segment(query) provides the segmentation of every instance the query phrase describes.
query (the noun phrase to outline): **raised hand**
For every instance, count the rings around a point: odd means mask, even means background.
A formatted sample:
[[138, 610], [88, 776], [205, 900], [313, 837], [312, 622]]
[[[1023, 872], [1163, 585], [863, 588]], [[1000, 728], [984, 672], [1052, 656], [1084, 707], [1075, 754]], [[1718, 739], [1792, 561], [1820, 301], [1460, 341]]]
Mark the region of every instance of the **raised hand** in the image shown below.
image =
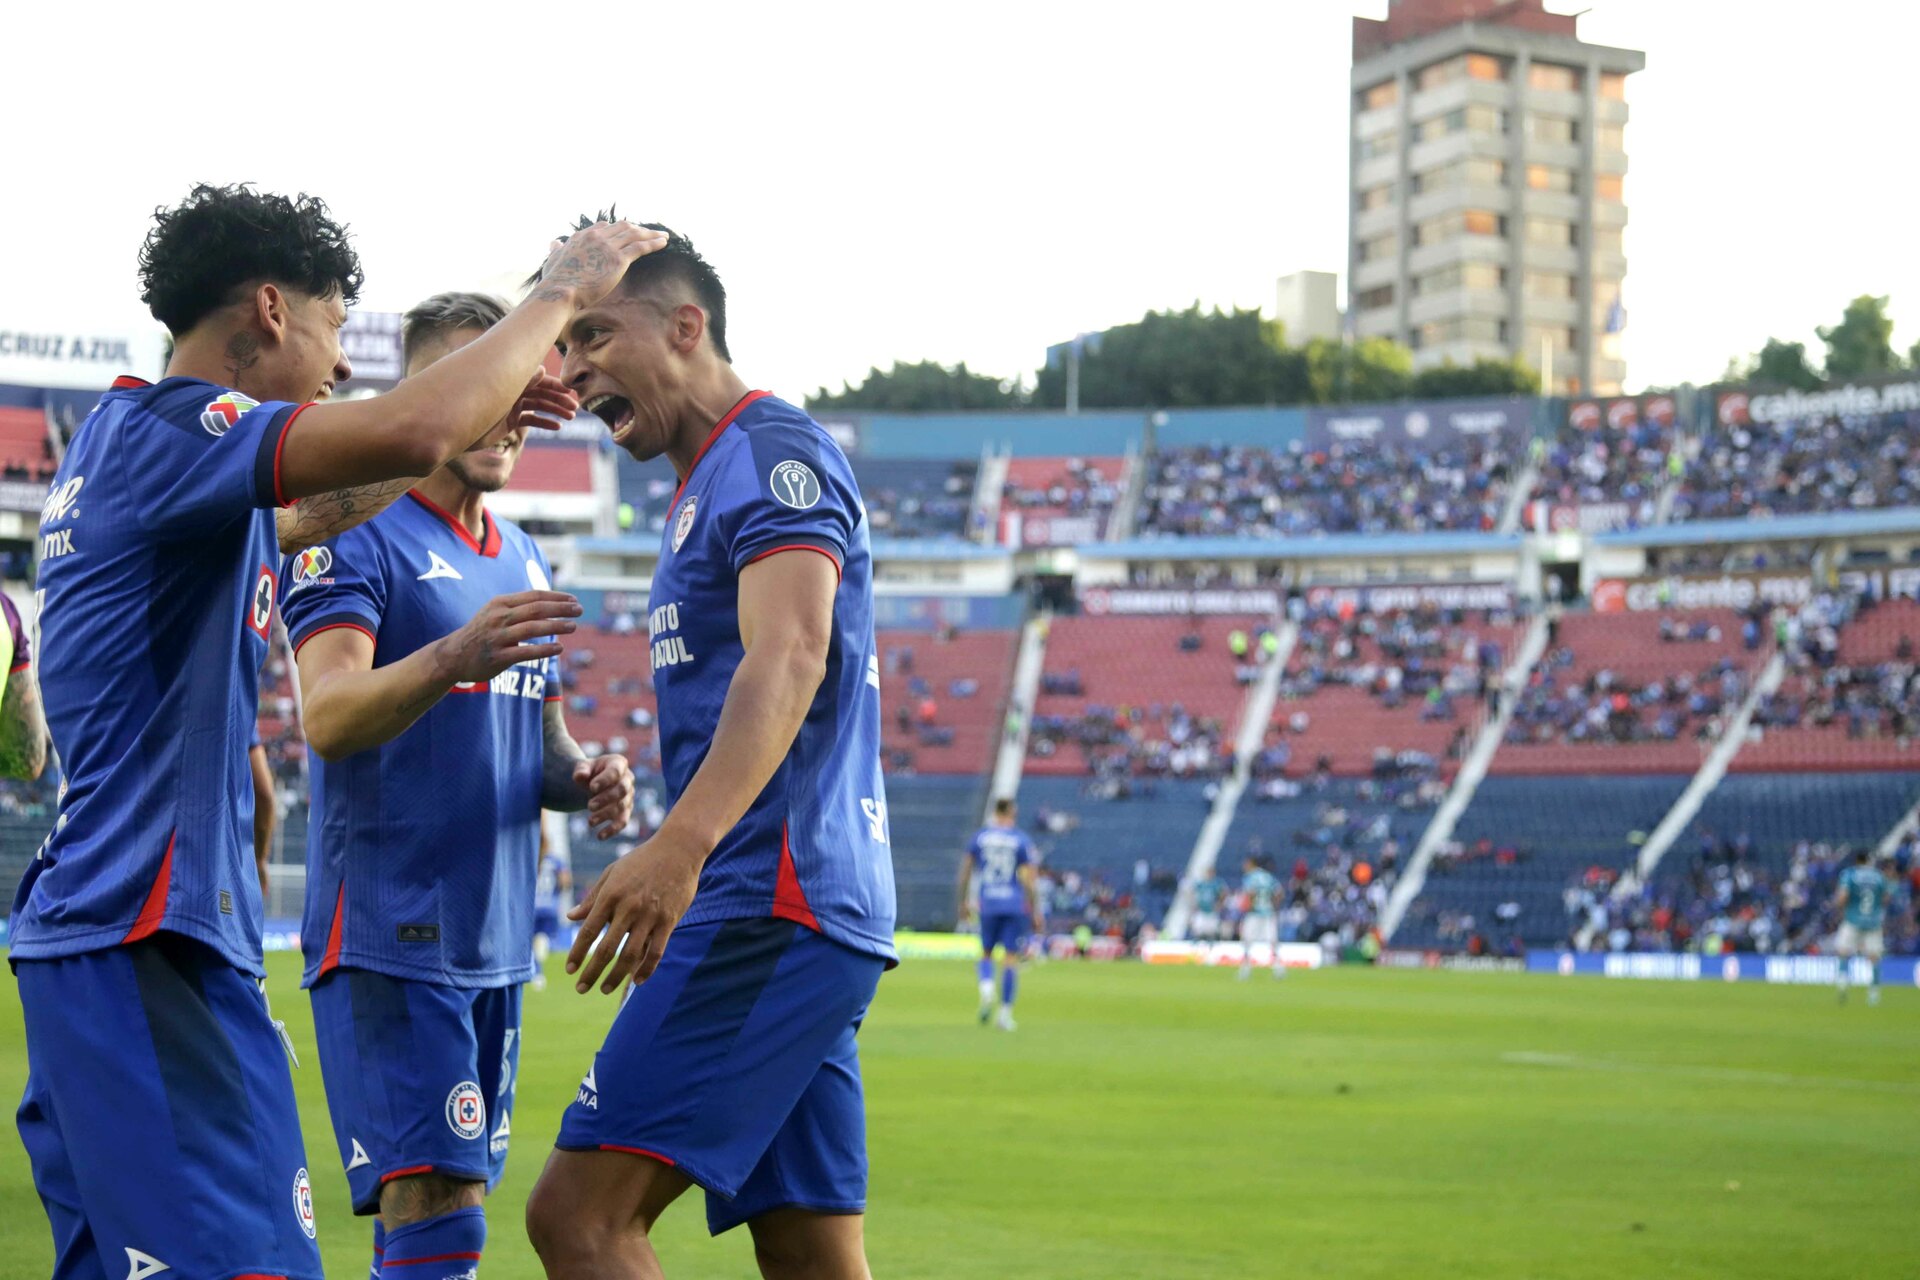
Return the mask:
[[597, 222], [562, 241], [555, 242], [532, 296], [540, 300], [568, 302], [576, 312], [596, 303], [612, 291], [633, 261], [666, 245], [668, 233], [623, 221]]
[[631, 818], [635, 787], [632, 771], [626, 757], [616, 754], [604, 754], [591, 761], [581, 761], [574, 766], [573, 778], [575, 785], [588, 796], [588, 821], [595, 834], [602, 840], [609, 839], [624, 830]]
[[563, 592], [531, 590], [493, 598], [463, 627], [435, 644], [439, 668], [453, 684], [486, 682], [515, 664], [560, 655], [563, 647], [556, 641], [528, 643], [539, 637], [572, 634], [583, 611], [576, 598]]
[[579, 398], [557, 378], [542, 369], [537, 371], [506, 419], [510, 427], [555, 430], [575, 416], [579, 407]]

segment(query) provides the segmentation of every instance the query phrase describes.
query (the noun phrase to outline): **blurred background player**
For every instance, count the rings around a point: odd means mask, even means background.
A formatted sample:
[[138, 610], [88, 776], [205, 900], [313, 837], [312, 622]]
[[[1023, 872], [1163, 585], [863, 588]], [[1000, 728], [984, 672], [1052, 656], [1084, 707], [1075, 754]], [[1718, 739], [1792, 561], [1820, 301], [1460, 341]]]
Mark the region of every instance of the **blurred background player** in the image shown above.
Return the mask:
[[534, 893], [533, 954], [535, 969], [532, 985], [538, 991], [546, 988], [545, 967], [552, 941], [560, 935], [560, 914], [571, 903], [572, 879], [567, 861], [551, 850], [543, 821]]
[[1277, 979], [1286, 975], [1278, 947], [1278, 931], [1277, 898], [1280, 884], [1258, 859], [1250, 856], [1245, 860], [1240, 890], [1245, 900], [1244, 911], [1240, 926], [1244, 954], [1238, 977], [1244, 980], [1250, 976], [1255, 946], [1264, 944], [1270, 948], [1272, 973]]
[[869, 521], [849, 464], [829, 434], [801, 410], [750, 387], [731, 366], [722, 282], [686, 238], [674, 235], [665, 250], [639, 262], [607, 304], [584, 313], [565, 333], [562, 378], [611, 427], [613, 442], [643, 461], [665, 454], [679, 476], [650, 589], [649, 624], [659, 746], [670, 809], [653, 837], [609, 866], [569, 915], [582, 923], [567, 960], [579, 991], [635, 983], [583, 1080], [527, 1209], [528, 1229], [549, 1277], [588, 1280], [660, 1275], [649, 1233], [659, 1215], [692, 1184], [705, 1188], [710, 1232], [747, 1224], [765, 1277], [866, 1278], [863, 1226], [867, 1181], [864, 1099], [855, 1038], [883, 970], [894, 963], [894, 886], [879, 749], [879, 662], [875, 646]]
[[[587, 760], [566, 729], [554, 662], [580, 608], [572, 596], [551, 590], [546, 557], [519, 527], [488, 512], [485, 497], [509, 483], [528, 427], [505, 422], [373, 520], [287, 560], [284, 610], [301, 684], [313, 799], [302, 945], [329, 1108], [357, 1214], [375, 1214], [375, 1274], [422, 1280], [467, 1272], [485, 1248], [484, 1195], [504, 1171], [519, 1045], [522, 984], [536, 976], [530, 949], [542, 809], [585, 810], [603, 838], [627, 825], [634, 787], [626, 759], [614, 753]], [[403, 317], [402, 339], [407, 378], [417, 378], [506, 320], [506, 305], [486, 295], [453, 293], [428, 298]]]
[[1854, 864], [1841, 873], [1833, 904], [1843, 910], [1843, 918], [1835, 938], [1835, 952], [1839, 959], [1836, 982], [1840, 1003], [1846, 1000], [1852, 960], [1857, 955], [1864, 955], [1870, 964], [1867, 1001], [1871, 1005], [1878, 1005], [1880, 964], [1884, 949], [1884, 924], [1890, 889], [1887, 878], [1873, 862], [1871, 852], [1863, 848], [1855, 854]]
[[31, 781], [40, 778], [47, 764], [49, 736], [39, 692], [32, 668], [32, 647], [18, 608], [10, 598], [0, 593], [0, 614], [4, 614], [4, 626], [0, 628], [0, 668], [7, 672], [0, 694], [0, 776]]
[[1030, 837], [1016, 825], [1016, 804], [1010, 797], [996, 799], [992, 822], [975, 835], [961, 861], [959, 877], [960, 914], [963, 920], [975, 909], [971, 893], [977, 875], [977, 909], [982, 953], [978, 965], [980, 999], [979, 1020], [983, 1025], [994, 1016], [994, 948], [1002, 949], [997, 1023], [1002, 1030], [1015, 1030], [1012, 1012], [1017, 986], [1017, 974], [1031, 936], [1044, 935], [1045, 925], [1036, 885], [1037, 861]]
[[174, 341], [164, 381], [120, 377], [78, 428], [59, 465], [40, 523], [38, 678], [66, 784], [53, 830], [21, 879], [11, 924], [11, 952], [24, 1018], [29, 1074], [17, 1121], [56, 1244], [55, 1275], [320, 1276], [311, 1190], [289, 1070], [257, 980], [264, 975], [247, 751], [273, 609], [279, 556], [359, 521], [491, 430], [517, 403], [564, 408], [572, 399], [532, 377], [553, 337], [657, 239], [631, 226], [608, 226], [553, 258], [545, 286], [483, 341], [391, 395], [326, 403], [351, 372], [339, 335], [363, 276], [344, 229], [317, 199], [202, 186], [158, 215], [139, 257], [142, 297]]
[[1211, 868], [1207, 875], [1192, 886], [1193, 914], [1190, 924], [1190, 935], [1197, 940], [1212, 941], [1218, 939], [1221, 923], [1219, 910], [1226, 893], [1226, 885]]
[[256, 722], [248, 748], [248, 762], [254, 798], [253, 829], [253, 844], [256, 869], [259, 882], [263, 916], [270, 908], [270, 883], [269, 866], [278, 814], [273, 774]]

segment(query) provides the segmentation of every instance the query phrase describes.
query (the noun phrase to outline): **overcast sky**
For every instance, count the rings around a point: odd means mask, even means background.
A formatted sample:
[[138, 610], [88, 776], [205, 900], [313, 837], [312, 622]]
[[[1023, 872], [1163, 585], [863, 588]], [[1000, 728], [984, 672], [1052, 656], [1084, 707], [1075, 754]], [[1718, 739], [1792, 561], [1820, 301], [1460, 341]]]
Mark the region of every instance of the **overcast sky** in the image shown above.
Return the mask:
[[[609, 203], [689, 233], [729, 285], [731, 344], [744, 377], [793, 398], [897, 359], [957, 361], [1004, 377], [1035, 369], [1049, 342], [1192, 302], [1269, 306], [1278, 274], [1343, 267], [1350, 17], [1385, 15], [1385, 0], [1268, 0], [1264, 3], [867, 5], [372, 5], [17, 5], [6, 19], [7, 198], [0, 200], [0, 327], [139, 317], [132, 265], [151, 210], [201, 180], [314, 191], [354, 228], [368, 274], [362, 307], [397, 311], [434, 290], [492, 284], [529, 269], [573, 213]], [[1582, 38], [1646, 50], [1649, 68], [1629, 81], [1628, 384], [1706, 380], [1771, 334], [1808, 339], [1859, 292], [1891, 292], [1901, 349], [1920, 334], [1920, 255], [1912, 251], [1915, 6], [1906, 0], [1593, 0]]]

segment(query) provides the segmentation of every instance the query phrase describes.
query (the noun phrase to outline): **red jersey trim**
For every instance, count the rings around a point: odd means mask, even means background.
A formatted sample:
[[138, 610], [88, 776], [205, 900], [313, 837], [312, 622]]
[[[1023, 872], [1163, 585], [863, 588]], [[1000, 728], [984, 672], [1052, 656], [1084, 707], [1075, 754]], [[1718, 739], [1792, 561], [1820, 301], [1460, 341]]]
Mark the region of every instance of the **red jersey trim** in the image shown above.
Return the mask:
[[382, 1184], [402, 1177], [413, 1176], [433, 1172], [435, 1167], [431, 1163], [394, 1170], [381, 1176], [380, 1180]]
[[294, 648], [294, 653], [297, 659], [300, 651], [308, 641], [327, 631], [345, 628], [358, 631], [377, 645], [377, 637], [374, 632], [357, 623], [344, 621], [323, 624], [301, 638]]
[[484, 557], [492, 558], [498, 556], [502, 543], [501, 535], [489, 512], [482, 510], [483, 539], [477, 541], [468, 529], [453, 515], [423, 496], [416, 490], [410, 490], [407, 496], [437, 516], [474, 552]]
[[136, 920], [122, 940], [123, 945], [140, 941], [157, 932], [164, 918], [170, 886], [171, 868], [178, 831], [170, 833], [165, 853], [150, 891]]
[[798, 543], [775, 546], [764, 550], [754, 555], [747, 561], [748, 565], [784, 552], [800, 550], [816, 552], [829, 560], [835, 568], [837, 581], [841, 578], [843, 570], [840, 560], [824, 547], [806, 543]]
[[802, 925], [816, 932], [820, 932], [818, 921], [811, 909], [797, 875], [797, 871], [791, 855], [787, 826], [783, 822], [781, 851], [771, 915], [775, 918], [788, 920]]
[[670, 511], [677, 506], [687, 484], [692, 477], [699, 464], [714, 443], [748, 406], [773, 394], [765, 390], [755, 390], [747, 393], [719, 420], [694, 456], [685, 476], [681, 477], [672, 501], [669, 506]]
[[115, 390], [137, 389], [149, 387], [153, 384], [144, 379], [131, 375], [119, 375], [113, 382], [110, 389]]
[[231, 1280], [288, 1280], [285, 1276], [281, 1274], [253, 1273], [244, 1273], [233, 1276]]
[[[344, 881], [339, 888], [327, 943], [317, 974], [324, 975], [338, 967], [342, 944], [344, 905]], [[399, 1171], [403, 1173], [428, 1171], [432, 1166], [425, 1166], [420, 1169]], [[401, 1176], [399, 1172], [387, 1177]]]
[[676, 1167], [676, 1161], [670, 1157], [655, 1151], [635, 1146], [612, 1144], [600, 1144], [598, 1150], [619, 1152], [637, 1155], [652, 1159], [670, 1167]]
[[282, 427], [275, 449], [273, 461], [273, 488], [276, 505], [282, 508], [292, 506], [293, 502], [285, 497], [282, 476], [282, 462], [287, 439], [293, 425], [301, 415], [313, 406], [312, 401], [301, 405], [288, 417]]
[[479, 1261], [483, 1254], [476, 1252], [456, 1252], [445, 1254], [402, 1259], [383, 1258], [382, 1267], [399, 1267], [411, 1265], [457, 1261]]

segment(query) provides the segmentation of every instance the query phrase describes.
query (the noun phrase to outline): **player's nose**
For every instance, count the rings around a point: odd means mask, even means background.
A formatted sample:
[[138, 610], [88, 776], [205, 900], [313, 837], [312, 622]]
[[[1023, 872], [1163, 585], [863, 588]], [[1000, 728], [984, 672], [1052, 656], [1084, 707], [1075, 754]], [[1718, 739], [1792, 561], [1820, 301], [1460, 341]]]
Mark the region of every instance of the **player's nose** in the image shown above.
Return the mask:
[[336, 386], [343, 384], [352, 377], [352, 366], [349, 358], [343, 348], [338, 354], [334, 369], [334, 382]]
[[576, 346], [568, 350], [562, 358], [560, 370], [558, 377], [563, 384], [577, 395], [582, 395], [589, 371]]

